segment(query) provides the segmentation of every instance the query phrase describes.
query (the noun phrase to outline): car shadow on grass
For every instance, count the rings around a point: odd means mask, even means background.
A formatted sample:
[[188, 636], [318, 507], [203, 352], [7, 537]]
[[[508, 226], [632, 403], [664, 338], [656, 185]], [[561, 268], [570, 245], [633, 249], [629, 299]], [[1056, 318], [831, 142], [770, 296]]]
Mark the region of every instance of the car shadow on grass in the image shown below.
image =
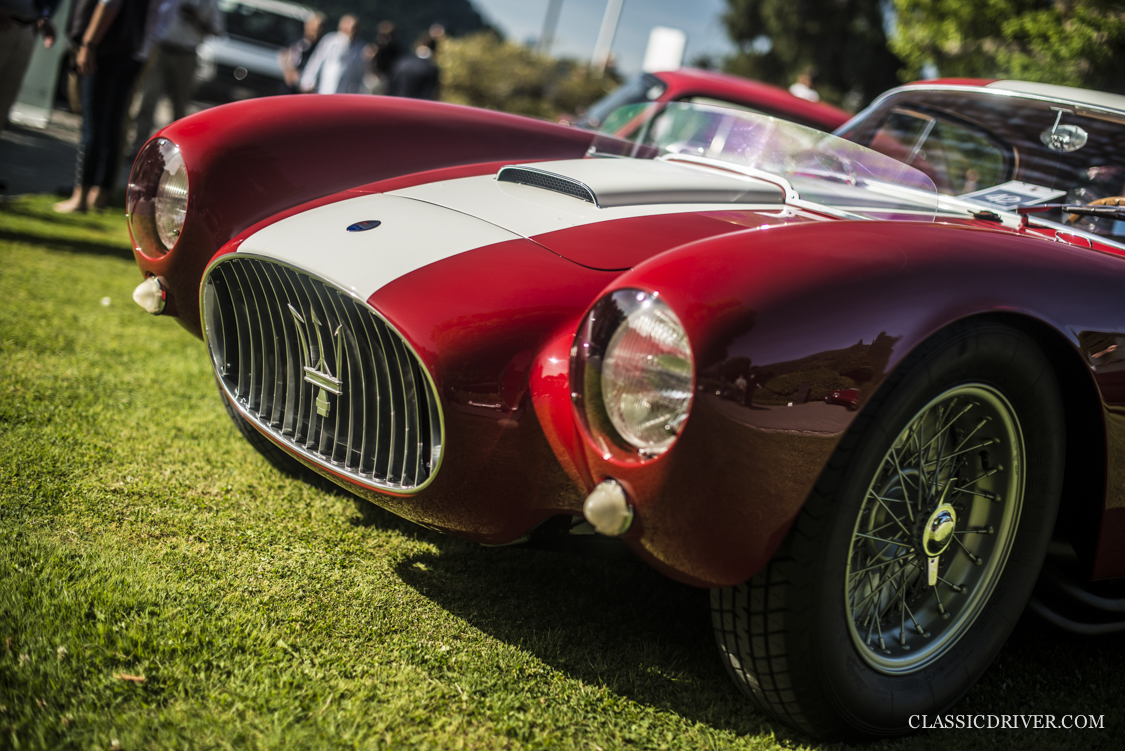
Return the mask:
[[52, 250], [74, 253], [109, 256], [131, 261], [134, 257], [132, 249], [113, 242], [79, 241], [53, 237], [47, 237], [38, 234], [0, 229], [0, 242], [17, 243], [43, 246]]
[[451, 613], [498, 640], [527, 651], [546, 664], [582, 682], [603, 687], [628, 699], [740, 736], [772, 735], [797, 738], [786, 728], [751, 710], [728, 678], [718, 658], [711, 629], [708, 592], [671, 581], [637, 561], [610, 561], [542, 551], [485, 547], [433, 534], [438, 554], [420, 554], [403, 559], [395, 569], [404, 582]]
[[[395, 568], [402, 581], [455, 616], [496, 639], [526, 651], [576, 680], [603, 687], [632, 700], [741, 737], [765, 736], [804, 745], [810, 740], [754, 710], [730, 681], [719, 660], [711, 629], [708, 592], [666, 579], [640, 562], [608, 561], [540, 551], [486, 548], [426, 531], [424, 535], [440, 552], [406, 557]], [[1080, 714], [1102, 716], [1102, 731], [965, 728], [921, 731], [910, 737], [859, 746], [855, 748], [949, 748], [1025, 748], [1029, 746], [1085, 749], [1119, 747], [1125, 717], [1125, 634], [1081, 638], [1061, 631], [1029, 612], [1021, 619], [991, 668], [950, 712], [955, 715], [1012, 716]]]

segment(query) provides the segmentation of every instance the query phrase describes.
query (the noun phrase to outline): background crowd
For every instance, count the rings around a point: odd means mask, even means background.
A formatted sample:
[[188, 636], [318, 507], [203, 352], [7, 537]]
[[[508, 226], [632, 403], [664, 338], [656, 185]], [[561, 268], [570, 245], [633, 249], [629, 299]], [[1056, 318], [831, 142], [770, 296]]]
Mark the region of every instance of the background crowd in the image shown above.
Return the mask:
[[[223, 17], [216, 0], [76, 0], [66, 32], [82, 118], [72, 195], [54, 206], [62, 214], [106, 207], [117, 182], [123, 154], [133, 158], [153, 132], [155, 112], [162, 97], [170, 99], [173, 119], [185, 117], [192, 98], [198, 63], [198, 48], [206, 37], [223, 33]], [[393, 21], [379, 23], [373, 42], [364, 40], [359, 19], [350, 13], [340, 17], [336, 30], [325, 34], [327, 18], [322, 12], [308, 17], [303, 34], [278, 56], [285, 83], [277, 93], [375, 93], [427, 99], [438, 98], [440, 73], [433, 57], [446, 34], [442, 25], [434, 24], [408, 47], [399, 42]], [[60, 0], [0, 0], [0, 117], [5, 128], [38, 38], [49, 48], [58, 36], [52, 20]], [[137, 99], [132, 140], [125, 145], [130, 103]]]

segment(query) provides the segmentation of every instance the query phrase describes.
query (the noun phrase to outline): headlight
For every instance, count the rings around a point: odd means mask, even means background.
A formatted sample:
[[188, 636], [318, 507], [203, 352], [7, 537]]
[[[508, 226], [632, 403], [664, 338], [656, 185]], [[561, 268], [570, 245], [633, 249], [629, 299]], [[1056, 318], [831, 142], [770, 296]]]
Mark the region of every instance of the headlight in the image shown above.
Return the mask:
[[178, 146], [168, 139], [160, 138], [149, 142], [139, 154], [131, 172], [126, 198], [128, 223], [135, 247], [141, 254], [154, 259], [164, 255], [174, 247], [182, 230], [187, 212], [189, 197], [189, 187], [187, 170]]
[[691, 349], [685, 330], [675, 314], [657, 295], [634, 289], [615, 291], [597, 302], [581, 326], [572, 352], [571, 389], [577, 411], [591, 437], [605, 451], [611, 452], [613, 446], [649, 458], [665, 452], [675, 441], [689, 413], [694, 389], [694, 367]]

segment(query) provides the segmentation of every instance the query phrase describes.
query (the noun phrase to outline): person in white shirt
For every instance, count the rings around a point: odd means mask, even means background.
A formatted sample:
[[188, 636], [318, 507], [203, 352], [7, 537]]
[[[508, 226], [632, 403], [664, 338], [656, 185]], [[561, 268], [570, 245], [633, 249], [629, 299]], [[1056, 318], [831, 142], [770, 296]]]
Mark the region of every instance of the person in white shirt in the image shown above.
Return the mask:
[[815, 69], [811, 69], [800, 74], [796, 82], [789, 87], [789, 92], [793, 95], [811, 102], [817, 102], [821, 99], [819, 93], [814, 89], [816, 73]]
[[364, 93], [363, 77], [366, 63], [365, 44], [358, 36], [359, 26], [358, 19], [351, 15], [345, 15], [340, 18], [337, 32], [331, 33], [322, 38], [306, 65], [300, 81], [300, 91], [325, 94], [342, 93]]
[[174, 120], [184, 117], [193, 92], [197, 60], [197, 48], [206, 36], [221, 33], [222, 21], [216, 0], [154, 0], [145, 39], [146, 47], [150, 47], [148, 67], [143, 75], [141, 104], [136, 117], [136, 132], [130, 153], [137, 153], [152, 133], [155, 109], [161, 96], [166, 94], [171, 101]]

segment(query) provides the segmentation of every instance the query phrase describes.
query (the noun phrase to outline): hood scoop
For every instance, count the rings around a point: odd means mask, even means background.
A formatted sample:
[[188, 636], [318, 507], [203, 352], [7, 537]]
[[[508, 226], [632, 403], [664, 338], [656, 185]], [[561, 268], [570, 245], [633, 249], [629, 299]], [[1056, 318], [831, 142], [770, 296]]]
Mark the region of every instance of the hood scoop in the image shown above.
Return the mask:
[[563, 194], [598, 205], [597, 198], [590, 187], [579, 181], [560, 175], [529, 167], [516, 166], [502, 168], [497, 175], [497, 181], [527, 185]]
[[779, 186], [755, 178], [725, 173], [705, 168], [687, 166], [655, 160], [592, 158], [588, 159], [503, 167], [497, 175], [497, 182], [519, 184], [566, 195], [602, 208], [643, 205], [696, 203], [705, 204], [784, 204], [784, 193]]

